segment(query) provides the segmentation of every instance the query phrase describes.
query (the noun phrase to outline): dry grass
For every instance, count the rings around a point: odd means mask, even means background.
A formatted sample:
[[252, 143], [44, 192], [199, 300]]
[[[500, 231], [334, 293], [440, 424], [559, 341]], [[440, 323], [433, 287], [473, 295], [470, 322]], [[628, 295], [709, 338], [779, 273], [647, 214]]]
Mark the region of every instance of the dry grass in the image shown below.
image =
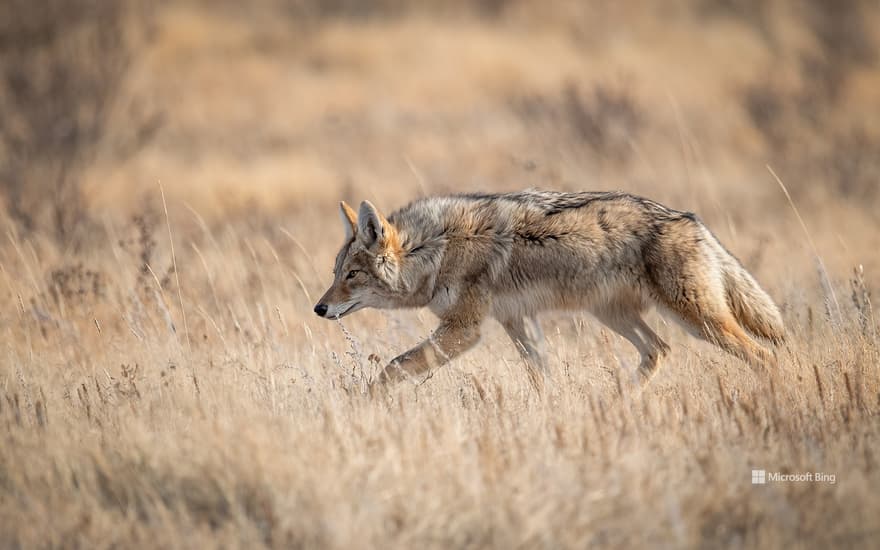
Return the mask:
[[[565, 547], [869, 547], [880, 535], [880, 342], [876, 301], [880, 272], [876, 159], [880, 78], [875, 59], [837, 67], [833, 53], [859, 51], [854, 31], [814, 33], [787, 3], [767, 3], [759, 17], [724, 2], [681, 2], [664, 16], [598, 2], [588, 14], [565, 1], [545, 12], [525, 2], [481, 2], [475, 13], [459, 5], [439, 12], [416, 2], [377, 2], [377, 15], [365, 16], [345, 1], [317, 11], [315, 3], [265, 2], [246, 14], [234, 3], [169, 3], [156, 14], [157, 36], [134, 60], [82, 179], [91, 237], [73, 247], [58, 243], [49, 231], [6, 220], [0, 252], [0, 284], [7, 307], [0, 309], [0, 547], [554, 548]], [[418, 386], [403, 384], [384, 399], [363, 395], [364, 382], [387, 360], [425, 336], [435, 323], [427, 312], [361, 312], [339, 324], [315, 318], [310, 308], [326, 284], [341, 233], [333, 202], [369, 198], [387, 210], [423, 193], [529, 186], [575, 189], [625, 188], [698, 213], [782, 305], [789, 334], [776, 371], [760, 374], [652, 315], [650, 323], [674, 347], [672, 357], [641, 396], [629, 394], [627, 381], [637, 362], [635, 350], [586, 316], [548, 315], [544, 320], [552, 381], [544, 395], [535, 394], [513, 346], [491, 322], [480, 346]], [[131, 155], [116, 150], [131, 104], [161, 115], [161, 127]], [[752, 486], [752, 468], [784, 473], [819, 472], [835, 475], [835, 483], [779, 482]], [[769, 162], [786, 183], [812, 238], [810, 243], [781, 190], [764, 166]], [[833, 76], [838, 87], [819, 99], [807, 93]], [[828, 271], [827, 282], [816, 270], [816, 253]], [[168, 215], [161, 206], [159, 179], [167, 196]], [[866, 23], [880, 15], [865, 9]]]
[[[660, 545], [786, 546], [801, 540], [818, 546], [865, 545], [877, 535], [880, 501], [876, 494], [880, 381], [875, 313], [865, 304], [860, 313], [845, 300], [845, 320], [838, 328], [825, 319], [820, 302], [786, 301], [790, 337], [778, 370], [765, 376], [655, 320], [675, 349], [674, 357], [640, 398], [627, 394], [625, 381], [638, 359], [628, 345], [582, 318], [548, 320], [553, 382], [544, 396], [535, 395], [513, 348], [492, 325], [483, 346], [417, 387], [403, 385], [388, 400], [364, 397], [361, 383], [377, 369], [371, 353], [387, 358], [429, 331], [432, 321], [417, 313], [365, 314], [346, 322], [349, 339], [337, 324], [309, 319], [307, 290], [320, 288], [309, 259], [281, 233], [263, 239], [234, 229], [194, 239], [180, 259], [180, 282], [190, 333], [184, 335], [165, 235], [159, 228], [109, 248], [107, 258], [84, 260], [97, 270], [71, 268], [42, 279], [59, 260], [37, 243], [17, 241], [2, 259], [2, 286], [8, 288], [0, 408], [4, 443], [0, 455], [1, 522], [4, 546], [82, 546], [463, 547], [556, 547]], [[757, 487], [749, 484], [752, 467], [784, 472], [824, 472], [836, 475], [836, 484], [780, 483]]]

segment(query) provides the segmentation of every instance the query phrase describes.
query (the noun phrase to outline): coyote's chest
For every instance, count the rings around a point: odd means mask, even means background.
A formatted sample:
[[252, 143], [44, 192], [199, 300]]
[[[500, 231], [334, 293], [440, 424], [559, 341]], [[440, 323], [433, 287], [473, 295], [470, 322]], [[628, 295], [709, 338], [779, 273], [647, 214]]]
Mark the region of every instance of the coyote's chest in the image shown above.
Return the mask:
[[436, 290], [431, 300], [428, 304], [428, 308], [438, 317], [442, 315], [457, 303], [459, 295], [458, 285], [442, 284]]

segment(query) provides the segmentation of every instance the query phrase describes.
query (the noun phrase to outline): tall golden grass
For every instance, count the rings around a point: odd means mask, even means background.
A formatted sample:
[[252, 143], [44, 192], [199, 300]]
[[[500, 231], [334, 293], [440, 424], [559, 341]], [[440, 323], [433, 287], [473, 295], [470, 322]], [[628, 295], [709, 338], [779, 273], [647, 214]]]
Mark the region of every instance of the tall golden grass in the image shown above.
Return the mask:
[[[4, 219], [0, 283], [7, 307], [0, 308], [0, 547], [325, 548], [870, 547], [880, 534], [880, 345], [876, 299], [880, 270], [876, 180], [878, 69], [873, 59], [842, 64], [837, 56], [858, 51], [856, 39], [819, 33], [798, 9], [770, 2], [756, 21], [725, 2], [679, 3], [663, 13], [598, 2], [541, 10], [524, 1], [442, 9], [418, 2], [384, 3], [366, 16], [344, 1], [322, 11], [310, 3], [265, 2], [245, 13], [234, 3], [171, 2], [156, 12], [156, 35], [133, 60], [104, 134], [80, 180], [90, 228], [80, 241], [58, 241], [51, 230]], [[638, 359], [631, 346], [584, 315], [545, 316], [550, 380], [543, 394], [535, 393], [517, 353], [498, 326], [488, 323], [482, 345], [418, 385], [402, 384], [384, 397], [366, 396], [363, 386], [387, 360], [427, 335], [435, 322], [426, 311], [361, 312], [339, 323], [316, 318], [310, 308], [327, 284], [341, 233], [334, 202], [369, 198], [387, 211], [420, 195], [453, 191], [518, 189], [529, 185], [565, 189], [623, 188], [699, 214], [781, 304], [788, 331], [777, 369], [761, 374], [653, 315], [649, 322], [673, 347], [671, 358], [641, 395], [628, 389]], [[156, 135], [131, 155], [117, 150], [134, 106], [160, 115]], [[750, 482], [753, 471], [833, 474], [835, 482]], [[876, 44], [877, 10], [864, 8], [861, 40]], [[766, 168], [768, 162], [790, 192], [790, 200]]]

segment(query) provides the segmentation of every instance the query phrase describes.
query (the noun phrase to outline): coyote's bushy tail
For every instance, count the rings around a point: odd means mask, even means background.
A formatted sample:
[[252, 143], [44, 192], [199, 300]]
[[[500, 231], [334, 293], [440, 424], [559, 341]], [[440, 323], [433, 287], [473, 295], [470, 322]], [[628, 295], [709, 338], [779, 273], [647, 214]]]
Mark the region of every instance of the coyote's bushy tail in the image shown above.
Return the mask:
[[777, 344], [783, 341], [785, 336], [784, 325], [778, 308], [766, 292], [762, 289], [751, 275], [744, 269], [737, 259], [725, 251], [727, 257], [722, 265], [727, 302], [736, 320], [749, 332]]

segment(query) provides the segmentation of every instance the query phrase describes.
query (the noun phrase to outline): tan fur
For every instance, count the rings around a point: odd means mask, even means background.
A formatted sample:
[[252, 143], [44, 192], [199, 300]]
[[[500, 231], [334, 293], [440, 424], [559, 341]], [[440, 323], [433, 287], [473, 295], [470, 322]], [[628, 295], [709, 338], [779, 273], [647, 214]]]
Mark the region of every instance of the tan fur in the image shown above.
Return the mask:
[[384, 308], [429, 307], [441, 320], [431, 338], [391, 361], [380, 376], [381, 383], [423, 373], [460, 355], [478, 343], [482, 321], [491, 316], [502, 324], [528, 366], [534, 381], [543, 368], [540, 346], [542, 339], [535, 315], [548, 310], [588, 310], [610, 328], [631, 342], [641, 354], [640, 375], [648, 380], [670, 348], [642, 319], [643, 312], [653, 303], [692, 332], [755, 366], [775, 363], [773, 352], [748, 334], [777, 343], [785, 337], [782, 319], [774, 303], [742, 266], [693, 214], [673, 210], [647, 199], [616, 192], [563, 193], [528, 190], [520, 193], [458, 195], [417, 200], [386, 218], [369, 202], [362, 203], [357, 215], [344, 203], [340, 205], [347, 238], [336, 259], [333, 283], [314, 310], [325, 318], [341, 317], [365, 307]]

